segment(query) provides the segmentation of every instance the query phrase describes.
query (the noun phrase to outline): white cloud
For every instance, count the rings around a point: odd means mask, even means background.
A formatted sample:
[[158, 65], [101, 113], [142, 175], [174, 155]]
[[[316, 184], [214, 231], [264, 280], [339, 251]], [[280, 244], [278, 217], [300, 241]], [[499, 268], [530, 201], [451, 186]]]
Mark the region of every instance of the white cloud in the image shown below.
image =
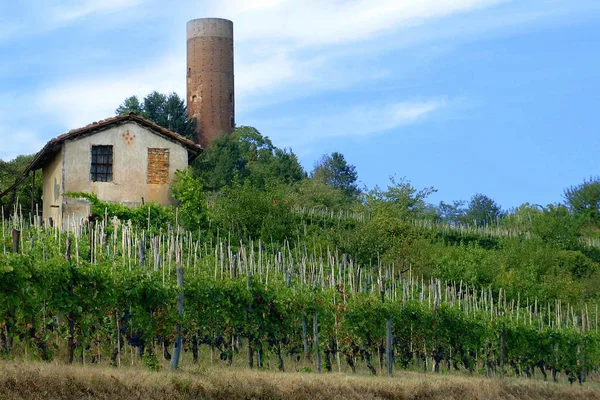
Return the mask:
[[80, 127], [88, 124], [114, 115], [115, 108], [127, 97], [135, 95], [141, 98], [154, 90], [164, 93], [175, 92], [185, 97], [185, 59], [169, 57], [154, 64], [150, 64], [141, 70], [136, 65], [128, 71], [122, 70], [117, 73], [103, 76], [85, 77], [79, 79], [68, 79], [54, 84], [39, 92], [35, 97], [37, 101], [37, 109], [64, 126], [66, 130]]
[[381, 107], [373, 105], [354, 107], [331, 116], [322, 117], [309, 124], [313, 126], [313, 131], [319, 132], [317, 137], [340, 137], [345, 136], [364, 137], [386, 132], [399, 127], [416, 123], [431, 115], [435, 111], [447, 105], [447, 101], [443, 99], [431, 99], [423, 101], [398, 102]]
[[[425, 23], [433, 19], [492, 6], [507, 0], [382, 0], [346, 0], [304, 0], [300, 2], [292, 0], [222, 0], [210, 3], [210, 13], [234, 20], [236, 48], [236, 100], [238, 110], [254, 110], [274, 103], [347, 87], [359, 81], [383, 79], [391, 73], [388, 69], [374, 60], [373, 66], [362, 64], [357, 70], [347, 66], [357, 61], [380, 56], [379, 52], [390, 51], [390, 43], [377, 40], [387, 34]], [[397, 35], [398, 41], [391, 46], [414, 40]]]
[[114, 12], [139, 5], [146, 0], [84, 0], [86, 1], [66, 2], [62, 2], [54, 6], [50, 11], [50, 19], [56, 24], [69, 23], [81, 18], [97, 13], [107, 13]]
[[[451, 29], [440, 29], [432, 22], [441, 18], [491, 7], [510, 0], [210, 0], [202, 3], [190, 0], [182, 3], [178, 16], [172, 18], [171, 31], [183, 33], [186, 20], [194, 17], [214, 15], [231, 19], [235, 22], [236, 52], [236, 104], [239, 115], [272, 104], [304, 96], [325, 98], [327, 91], [342, 89], [367, 80], [395, 79], [388, 74], [398, 72], [378, 63], [378, 57], [400, 43], [417, 43], [438, 42], [449, 35], [465, 35], [473, 37], [489, 28], [489, 20], [496, 21], [494, 27], [510, 26], [511, 21], [527, 23], [512, 7], [501, 7], [465, 26], [460, 19]], [[185, 49], [183, 38], [181, 43], [175, 43], [163, 59], [135, 60], [124, 59], [117, 72], [63, 77], [31, 91], [31, 97], [14, 99], [9, 119], [5, 119], [0, 135], [9, 140], [1, 146], [0, 158], [4, 158], [20, 153], [32, 152], [30, 143], [37, 145], [62, 132], [46, 131], [38, 135], [45, 140], [24, 142], [10, 134], [10, 127], [24, 127], [23, 137], [34, 137], [38, 127], [25, 123], [33, 107], [50, 124], [63, 126], [66, 131], [112, 115], [124, 98], [133, 94], [144, 96], [152, 90], [185, 94]], [[319, 132], [318, 137], [367, 136], [389, 131], [400, 126], [418, 122], [449, 105], [445, 100], [432, 99], [415, 102], [399, 102], [386, 106], [355, 106], [331, 116], [294, 117], [286, 127], [276, 131], [297, 132], [299, 138], [313, 140], [309, 132]], [[45, 5], [35, 11], [48, 16], [48, 21], [39, 23], [64, 26], [86, 17], [100, 15], [107, 20], [111, 13], [127, 9], [129, 14], [144, 14], [143, 18], [165, 12], [163, 2], [142, 0], [44, 0]], [[0, 28], [0, 39], [14, 35], [19, 26], [3, 24]], [[373, 60], [372, 65], [362, 64], [355, 68], [350, 66], [354, 59]], [[268, 124], [274, 124], [276, 119], [261, 121], [260, 129], [269, 134]], [[131, 30], [148, 29], [150, 25], [133, 24]], [[527, 19], [542, 18], [537, 13], [528, 13]], [[416, 59], [407, 60], [407, 65], [417, 65]], [[534, 9], [547, 9], [538, 5]]]
[[223, 15], [235, 21], [236, 40], [242, 41], [266, 40], [279, 42], [288, 41], [295, 46], [308, 46], [337, 44], [352, 41], [369, 39], [379, 34], [409, 26], [419, 25], [428, 20], [453, 14], [491, 6], [503, 2], [504, 0], [362, 0], [341, 1], [305, 0], [301, 2], [295, 0], [254, 0], [224, 0], [212, 5], [211, 10], [217, 15]]
[[281, 118], [265, 119], [260, 126], [263, 133], [274, 132], [285, 132], [274, 139], [283, 147], [291, 147], [305, 153], [307, 148], [312, 148], [315, 142], [337, 138], [350, 138], [359, 139], [387, 133], [405, 126], [422, 122], [444, 108], [461, 103], [460, 99], [449, 101], [443, 98], [434, 98], [425, 100], [413, 101], [401, 101], [385, 105], [375, 104], [352, 106], [346, 109], [328, 111], [326, 115], [296, 116], [290, 116]]
[[251, 61], [249, 60], [247, 64], [242, 64], [237, 66], [235, 78], [236, 80], [237, 96], [243, 96], [256, 92], [287, 81], [297, 78], [297, 64], [292, 61], [287, 53], [283, 52], [278, 52], [264, 59]]

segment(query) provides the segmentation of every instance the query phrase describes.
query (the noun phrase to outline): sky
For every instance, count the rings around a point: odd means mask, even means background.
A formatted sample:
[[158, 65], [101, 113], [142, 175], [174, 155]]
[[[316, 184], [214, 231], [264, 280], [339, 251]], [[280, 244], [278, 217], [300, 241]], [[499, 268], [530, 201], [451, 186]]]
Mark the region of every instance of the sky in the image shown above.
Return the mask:
[[7, 161], [19, 155], [36, 153], [50, 139], [62, 133], [114, 115], [116, 107], [129, 95], [143, 97], [154, 90], [185, 96], [186, 46], [186, 21], [197, 18], [218, 17], [234, 21], [236, 124], [254, 126], [278, 146], [293, 149], [308, 172], [321, 156], [338, 150], [357, 170], [361, 188], [386, 187], [392, 177], [406, 177], [416, 188], [433, 187], [438, 191], [429, 198], [430, 202], [466, 200], [478, 192], [491, 197], [506, 210], [526, 202], [543, 205], [562, 201], [563, 189], [600, 174], [600, 0], [179, 0], [175, 1], [143, 0], [0, 0], [0, 159]]

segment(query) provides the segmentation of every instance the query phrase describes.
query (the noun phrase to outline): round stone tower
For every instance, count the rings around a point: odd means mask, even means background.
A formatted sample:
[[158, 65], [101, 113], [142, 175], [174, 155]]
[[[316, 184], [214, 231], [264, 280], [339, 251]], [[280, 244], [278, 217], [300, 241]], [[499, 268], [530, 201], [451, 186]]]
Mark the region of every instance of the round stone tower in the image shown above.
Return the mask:
[[196, 120], [196, 126], [195, 141], [205, 147], [209, 144], [212, 139], [223, 133], [230, 134], [235, 126], [234, 101], [234, 90], [233, 23], [229, 20], [217, 18], [193, 19], [187, 23], [187, 105], [189, 117]]

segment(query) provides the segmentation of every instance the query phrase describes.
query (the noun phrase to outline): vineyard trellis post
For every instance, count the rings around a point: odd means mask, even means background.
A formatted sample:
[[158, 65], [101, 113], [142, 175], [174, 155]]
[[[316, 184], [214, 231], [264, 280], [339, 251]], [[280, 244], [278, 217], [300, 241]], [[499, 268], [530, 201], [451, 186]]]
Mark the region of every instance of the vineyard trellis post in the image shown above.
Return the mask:
[[319, 344], [319, 339], [318, 335], [319, 335], [318, 323], [317, 310], [315, 310], [313, 316], [313, 327], [314, 341], [314, 345], [316, 352], [316, 364], [317, 372], [321, 373], [321, 356]]
[[393, 369], [393, 351], [392, 344], [393, 346], [392, 327], [392, 319], [388, 317], [387, 322], [387, 338], [386, 345], [387, 355], [387, 359], [388, 375], [392, 377]]
[[[181, 333], [182, 331], [181, 322], [179, 321], [176, 326], [177, 334], [176, 340], [174, 346], [174, 350], [170, 365], [171, 370], [175, 370], [178, 368], [181, 351], [182, 341], [182, 337]], [[176, 268], [177, 278], [177, 285], [180, 290], [180, 294], [178, 296], [178, 313], [180, 318], [183, 318], [184, 296], [183, 288], [184, 284], [183, 266], [178, 264]]]
[[12, 243], [13, 253], [19, 253], [19, 247], [21, 231], [14, 228], [12, 230]]
[[310, 359], [309, 349], [307, 327], [307, 323], [306, 314], [303, 310], [302, 319], [302, 336], [304, 352], [304, 360], [307, 361]]
[[[248, 347], [247, 351], [248, 359], [248, 365], [251, 370], [254, 366], [254, 362], [253, 343], [254, 338], [252, 332], [253, 326], [250, 325], [247, 339], [248, 341]], [[252, 317], [252, 308], [251, 304], [252, 290], [251, 292], [252, 286], [252, 276], [248, 270], [247, 273], [247, 289], [250, 294], [250, 299], [247, 308], [248, 318], [251, 319]]]
[[95, 244], [94, 240], [95, 222], [92, 215], [90, 215], [89, 218], [89, 249], [90, 261], [93, 265], [94, 261], [94, 248]]

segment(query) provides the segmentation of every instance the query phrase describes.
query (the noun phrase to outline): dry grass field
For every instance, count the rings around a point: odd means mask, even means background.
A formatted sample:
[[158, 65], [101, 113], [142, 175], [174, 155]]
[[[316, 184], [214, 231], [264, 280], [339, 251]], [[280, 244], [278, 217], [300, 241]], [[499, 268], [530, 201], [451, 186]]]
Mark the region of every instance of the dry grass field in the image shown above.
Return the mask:
[[152, 372], [139, 368], [115, 368], [54, 364], [29, 362], [23, 363], [0, 361], [0, 399], [59, 399], [64, 400], [87, 399], [152, 399], [161, 400], [192, 399], [328, 399], [456, 399], [460, 400], [485, 399], [600, 399], [600, 389], [594, 384], [587, 384], [582, 387], [520, 379], [493, 379], [474, 377], [426, 374], [409, 372], [397, 372], [393, 378], [343, 374], [289, 373], [231, 369], [217, 367], [192, 369], [175, 373], [165, 372]]

